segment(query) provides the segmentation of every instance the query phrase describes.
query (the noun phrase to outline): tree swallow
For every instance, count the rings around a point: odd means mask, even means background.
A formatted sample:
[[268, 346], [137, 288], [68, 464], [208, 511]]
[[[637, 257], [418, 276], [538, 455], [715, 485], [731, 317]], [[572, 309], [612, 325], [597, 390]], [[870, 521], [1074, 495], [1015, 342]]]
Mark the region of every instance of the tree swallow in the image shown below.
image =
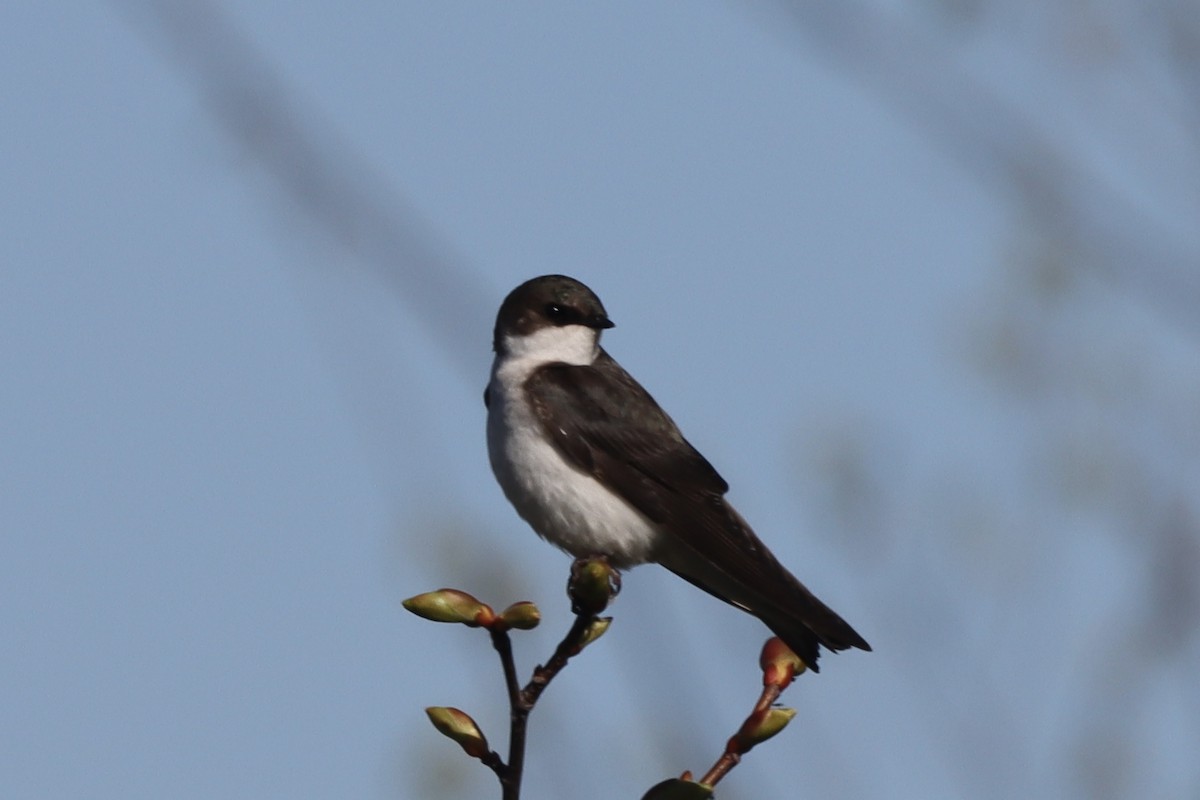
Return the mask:
[[870, 651], [867, 641], [784, 568], [724, 497], [729, 486], [648, 393], [599, 344], [601, 332], [614, 326], [597, 296], [586, 285], [565, 275], [548, 275], [529, 280], [512, 291], [500, 306], [494, 330], [494, 361], [484, 399], [488, 409], [487, 438], [491, 466], [499, 484], [519, 515], [542, 537], [576, 557], [604, 556], [618, 570], [654, 561], [712, 595], [758, 617], [816, 672], [819, 644], [834, 652], [854, 647]]

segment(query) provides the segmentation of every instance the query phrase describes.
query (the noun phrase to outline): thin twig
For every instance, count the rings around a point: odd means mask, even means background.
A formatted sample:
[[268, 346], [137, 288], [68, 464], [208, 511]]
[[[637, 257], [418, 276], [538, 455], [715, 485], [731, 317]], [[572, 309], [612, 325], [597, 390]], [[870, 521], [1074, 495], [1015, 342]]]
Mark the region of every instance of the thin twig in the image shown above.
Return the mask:
[[508, 759], [506, 764], [493, 751], [482, 761], [496, 773], [502, 788], [502, 800], [519, 800], [523, 771], [527, 736], [528, 718], [539, 698], [551, 681], [582, 648], [590, 630], [600, 619], [590, 610], [578, 611], [574, 622], [545, 665], [535, 667], [532, 677], [523, 689], [519, 686], [510, 637], [506, 626], [489, 627], [492, 642], [501, 660], [510, 707], [510, 734]]
[[587, 631], [598, 618], [591, 614], [579, 614], [568, 633], [559, 644], [548, 662], [544, 666], [540, 665], [535, 669], [532, 678], [521, 693], [523, 700], [531, 709], [549, 683], [567, 663], [570, 658], [577, 654]]
[[525, 740], [524, 733], [524, 723], [520, 725], [521, 732], [518, 737], [518, 719], [527, 715], [517, 677], [511, 642], [507, 629], [497, 628], [490, 629], [491, 640], [501, 660], [510, 707], [510, 740], [508, 763], [501, 762], [497, 754], [494, 763], [488, 764], [496, 774], [501, 784], [503, 800], [519, 800], [521, 774], [523, 770]]
[[[722, 778], [740, 762], [741, 756], [732, 746], [733, 740], [731, 739], [724, 752], [699, 782], [711, 787], [716, 785]], [[769, 684], [764, 687], [761, 695], [750, 716], [766, 710], [776, 701], [782, 692], [782, 688], [776, 684]]]
[[[759, 742], [773, 734], [763, 732], [762, 726], [771, 709], [787, 686], [791, 684], [796, 674], [804, 670], [803, 662], [777, 638], [771, 638], [764, 646], [759, 662], [764, 672], [762, 692], [752, 711], [734, 736], [729, 739], [722, 754], [699, 782], [712, 788], [731, 770], [740, 763], [741, 757]], [[782, 724], [786, 726], [786, 718]]]

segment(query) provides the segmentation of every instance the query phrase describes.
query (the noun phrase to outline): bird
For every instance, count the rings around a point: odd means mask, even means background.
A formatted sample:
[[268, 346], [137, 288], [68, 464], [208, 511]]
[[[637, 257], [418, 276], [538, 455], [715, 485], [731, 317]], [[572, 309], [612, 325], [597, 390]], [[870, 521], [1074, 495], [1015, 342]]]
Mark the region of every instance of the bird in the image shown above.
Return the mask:
[[614, 326], [598, 296], [580, 280], [554, 273], [527, 280], [511, 291], [500, 305], [493, 332], [494, 359], [485, 393], [487, 444], [491, 468], [507, 500], [539, 536], [577, 558], [602, 556], [617, 570], [654, 562], [717, 598], [757, 617], [814, 671], [818, 671], [819, 645], [833, 652], [854, 648], [871, 651], [867, 641], [786, 569], [727, 500], [728, 483], [688, 441], [651, 395], [600, 345], [601, 334]]

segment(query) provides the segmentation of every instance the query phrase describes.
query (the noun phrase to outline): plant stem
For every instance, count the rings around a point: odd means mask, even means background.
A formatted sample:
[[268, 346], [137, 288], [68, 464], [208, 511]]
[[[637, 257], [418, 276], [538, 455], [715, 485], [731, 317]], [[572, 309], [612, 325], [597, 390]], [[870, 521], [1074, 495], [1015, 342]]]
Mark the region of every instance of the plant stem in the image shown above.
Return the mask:
[[541, 694], [556, 675], [578, 651], [588, 629], [596, 619], [595, 615], [579, 613], [570, 629], [546, 664], [537, 666], [528, 684], [522, 689], [518, 682], [510, 637], [506, 629], [490, 629], [492, 641], [501, 661], [510, 707], [510, 732], [509, 753], [507, 763], [500, 762], [498, 757], [487, 763], [498, 776], [502, 789], [502, 800], [519, 800], [524, 763], [528, 718]]
[[500, 657], [510, 706], [510, 738], [508, 762], [492, 765], [502, 785], [502, 800], [519, 800], [520, 788], [524, 759], [526, 718], [530, 709], [525, 707], [517, 677], [510, 637], [506, 629], [494, 629], [490, 631], [493, 644]]

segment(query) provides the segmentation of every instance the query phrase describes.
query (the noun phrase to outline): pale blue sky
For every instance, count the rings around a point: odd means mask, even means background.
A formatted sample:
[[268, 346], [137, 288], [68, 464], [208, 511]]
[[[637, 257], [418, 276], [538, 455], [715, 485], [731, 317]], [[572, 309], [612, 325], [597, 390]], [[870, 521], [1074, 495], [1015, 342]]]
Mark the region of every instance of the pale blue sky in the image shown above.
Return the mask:
[[[727, 4], [229, 3], [229, 20], [284, 82], [314, 135], [385, 211], [415, 222], [441, 261], [414, 271], [450, 269], [432, 301], [379, 274], [287, 197], [262, 161], [226, 132], [142, 4], [18, 4], [0, 12], [0, 215], [0, 348], [5, 376], [0, 403], [0, 794], [13, 798], [495, 797], [492, 775], [433, 733], [420, 709], [451, 704], [472, 712], [499, 746], [507, 734], [498, 666], [482, 633], [421, 623], [400, 608], [401, 598], [443, 585], [540, 603], [548, 624], [516, 642], [523, 673], [548, 654], [569, 620], [562, 593], [568, 559], [536, 539], [505, 503], [486, 466], [482, 401], [495, 307], [512, 286], [538, 273], [567, 272], [593, 286], [617, 323], [604, 344], [647, 386], [733, 486], [731, 497], [777, 554], [874, 644], [876, 653], [831, 656], [783, 698], [800, 710], [795, 726], [755, 753], [724, 783], [721, 797], [1067, 797], [1059, 743], [1087, 728], [1075, 679], [1141, 577], [1103, 520], [1077, 519], [1053, 542], [972, 519], [940, 522], [975, 531], [954, 546], [922, 531], [934, 493], [1005, 497], [1005, 523], [1050, 515], [1027, 490], [1021, 456], [1037, 426], [1026, 406], [994, 390], [971, 363], [975, 323], [1004, 300], [1007, 267], [1023, 245], [1011, 203], [916, 124], [770, 15]], [[650, 566], [628, 574], [611, 633], [554, 684], [532, 720], [527, 797], [634, 797], [672, 772], [705, 770], [755, 697], [760, 625]], [[863, 541], [846, 541], [822, 524], [812, 447], [842, 438], [878, 446], [892, 503]], [[1135, 718], [1158, 790], [1195, 789], [1194, 726], [1179, 712], [1170, 675]], [[1067, 137], [1083, 125], [994, 41], [981, 41], [961, 59], [1030, 107], [1058, 108]], [[1165, 226], [1179, 225], [1177, 176], [1099, 158], [1135, 196], [1159, 197]], [[1194, 374], [1196, 342], [1148, 322], [1146, 340], [1170, 345], [1180, 374]], [[1012, 616], [1005, 586], [1016, 574], [1029, 581]], [[966, 724], [955, 708], [998, 714]]]

